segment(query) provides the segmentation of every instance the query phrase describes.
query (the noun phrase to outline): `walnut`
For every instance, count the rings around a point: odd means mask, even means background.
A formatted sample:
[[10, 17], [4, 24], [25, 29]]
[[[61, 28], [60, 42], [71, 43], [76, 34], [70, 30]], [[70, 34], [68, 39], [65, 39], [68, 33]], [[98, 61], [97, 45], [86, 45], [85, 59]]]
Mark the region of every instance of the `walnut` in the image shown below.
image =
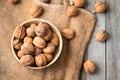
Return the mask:
[[72, 17], [78, 15], [78, 10], [76, 6], [72, 6], [68, 7], [68, 8], [66, 12], [67, 16]]
[[30, 24], [32, 25], [30, 27], [26, 29], [27, 36], [34, 37], [35, 37], [36, 33], [35, 35], [35, 27], [38, 25], [34, 24]]
[[30, 11], [30, 15], [33, 17], [37, 17], [41, 15], [42, 15], [43, 11], [43, 8], [41, 6], [34, 4], [36, 5], [33, 5]]
[[24, 43], [28, 43], [32, 44], [33, 40], [31, 37], [26, 36], [24, 39]]
[[96, 35], [96, 40], [100, 42], [104, 42], [107, 38], [107, 33], [103, 30], [99, 31]]
[[96, 12], [101, 13], [105, 11], [107, 7], [105, 3], [106, 2], [99, 1], [101, 2], [97, 2], [94, 7], [96, 11]]
[[35, 61], [37, 66], [42, 66], [46, 65], [47, 61], [47, 59], [45, 55], [43, 54], [37, 54], [39, 55], [35, 56]]
[[47, 47], [46, 46], [43, 50], [44, 53], [53, 53], [55, 50], [55, 45], [51, 43], [49, 43], [48, 42]]
[[57, 34], [53, 33], [52, 38], [50, 42], [56, 46], [58, 46], [59, 42], [59, 38], [58, 38]]
[[15, 38], [19, 39], [23, 39], [24, 38], [26, 34], [25, 27], [21, 26], [17, 26], [19, 27], [16, 27], [14, 34]]
[[69, 39], [73, 39], [75, 35], [75, 31], [74, 30], [69, 28], [65, 28], [64, 30], [63, 28], [62, 34], [64, 38]]
[[30, 55], [24, 55], [24, 56], [20, 58], [20, 63], [24, 65], [25, 66], [29, 66], [33, 64], [34, 62], [34, 57], [33, 57]]
[[12, 4], [15, 4], [19, 1], [17, 0], [8, 0], [8, 2]]
[[42, 53], [43, 52], [42, 49], [36, 47], [35, 50], [34, 55], [37, 55]]
[[53, 31], [49, 30], [48, 31], [44, 37], [43, 38], [44, 40], [49, 41], [51, 40], [52, 36], [52, 32]]
[[48, 62], [52, 61], [53, 59], [53, 55], [51, 54], [44, 53], [44, 54], [46, 57]]
[[88, 60], [84, 62], [84, 68], [85, 72], [89, 74], [90, 73], [94, 73], [96, 68], [96, 64], [95, 66], [94, 62], [90, 61], [92, 60]]
[[20, 50], [20, 49], [23, 44], [23, 42], [21, 40], [17, 39], [16, 38], [13, 42], [13, 47], [18, 50]]
[[35, 31], [36, 35], [41, 37], [45, 36], [47, 32], [49, 29], [49, 25], [47, 23], [43, 22], [42, 22], [40, 23], [39, 23], [37, 27], [36, 26]]
[[40, 48], [44, 48], [46, 45], [46, 44], [45, 40], [40, 37], [35, 37], [33, 41], [33, 43], [36, 47]]
[[33, 47], [32, 43], [24, 43], [21, 47], [21, 49], [26, 49], [31, 52], [34, 52], [34, 45]]
[[77, 7], [83, 7], [85, 4], [86, 3], [85, 0], [74, 0], [74, 5]]
[[40, 0], [42, 2], [47, 3], [51, 0]]

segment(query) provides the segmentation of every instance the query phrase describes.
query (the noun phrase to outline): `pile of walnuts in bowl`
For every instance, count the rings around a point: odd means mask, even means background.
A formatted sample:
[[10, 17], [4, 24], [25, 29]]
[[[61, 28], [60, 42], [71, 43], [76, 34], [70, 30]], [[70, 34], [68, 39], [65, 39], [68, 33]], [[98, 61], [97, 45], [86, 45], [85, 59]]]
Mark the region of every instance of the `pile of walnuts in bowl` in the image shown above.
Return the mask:
[[56, 51], [59, 44], [59, 38], [57, 34], [52, 30], [50, 25], [48, 23], [44, 22], [41, 22], [37, 23], [32, 23], [28, 26], [29, 25], [24, 25], [16, 27], [16, 29], [15, 29], [13, 37], [14, 37], [12, 42], [14, 43], [12, 45], [15, 52], [19, 60], [19, 62], [25, 66], [41, 67], [46, 65], [52, 61], [54, 57], [54, 52]]

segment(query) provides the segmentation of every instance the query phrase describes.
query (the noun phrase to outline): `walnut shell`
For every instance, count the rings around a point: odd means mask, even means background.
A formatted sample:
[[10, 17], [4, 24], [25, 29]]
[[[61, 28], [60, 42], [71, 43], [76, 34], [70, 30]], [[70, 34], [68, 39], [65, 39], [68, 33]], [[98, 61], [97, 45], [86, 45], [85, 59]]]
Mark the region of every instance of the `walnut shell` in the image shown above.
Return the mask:
[[75, 35], [75, 31], [74, 30], [69, 28], [65, 28], [64, 30], [63, 28], [62, 34], [64, 38], [69, 39], [73, 39]]
[[99, 31], [96, 35], [96, 40], [100, 42], [105, 42], [105, 41], [107, 38], [107, 33], [103, 30]]
[[43, 22], [42, 22], [40, 23], [39, 23], [37, 27], [36, 26], [35, 31], [36, 35], [41, 37], [45, 36], [47, 32], [49, 29], [49, 25], [47, 23]]
[[32, 44], [33, 40], [31, 37], [26, 36], [24, 39], [24, 43], [28, 43]]
[[35, 50], [34, 55], [37, 55], [42, 53], [43, 52], [42, 49], [35, 47]]
[[30, 11], [30, 15], [33, 17], [37, 17], [41, 15], [42, 15], [43, 11], [43, 8], [41, 6], [34, 4], [36, 5], [33, 5]]
[[25, 27], [21, 26], [17, 26], [19, 27], [16, 27], [14, 34], [15, 38], [19, 39], [23, 39], [25, 37], [26, 33], [25, 29], [26, 31]]
[[24, 56], [20, 58], [20, 63], [24, 65], [25, 66], [29, 66], [33, 64], [34, 62], [34, 57], [33, 57], [30, 55], [24, 55]]
[[33, 43], [36, 47], [40, 48], [44, 48], [46, 45], [46, 44], [45, 40], [40, 37], [35, 37], [33, 41]]
[[85, 0], [74, 0], [74, 5], [77, 7], [83, 7], [85, 4], [86, 3]]
[[42, 2], [47, 3], [51, 0], [40, 0]]
[[35, 33], [36, 24], [31, 24], [31, 26], [30, 27], [26, 29], [27, 36], [34, 37], [35, 37], [36, 34]]
[[20, 49], [23, 44], [23, 42], [21, 40], [17, 39], [16, 38], [13, 42], [13, 47], [18, 50], [20, 50]]
[[33, 47], [32, 43], [24, 43], [21, 47], [21, 49], [26, 49], [31, 52], [34, 52], [34, 45]]
[[43, 50], [44, 53], [53, 53], [55, 50], [55, 45], [51, 43], [49, 43], [48, 42], [47, 47], [46, 46]]
[[52, 38], [50, 42], [56, 46], [58, 46], [59, 42], [59, 39], [57, 34], [53, 33]]
[[101, 2], [97, 2], [94, 7], [96, 11], [96, 12], [101, 13], [105, 11], [107, 7], [105, 3], [106, 2], [99, 1]]
[[47, 61], [47, 59], [45, 55], [43, 54], [37, 54], [39, 55], [35, 56], [35, 61], [37, 66], [42, 66], [46, 65]]
[[76, 6], [72, 6], [68, 7], [68, 8], [66, 12], [67, 16], [72, 17], [78, 15], [78, 10]]
[[52, 61], [53, 59], [53, 55], [51, 54], [44, 53], [44, 54], [46, 57], [48, 62]]
[[19, 1], [17, 0], [8, 0], [8, 2], [12, 4], [15, 4]]
[[85, 72], [89, 74], [90, 73], [94, 73], [96, 68], [96, 64], [95, 66], [94, 62], [90, 61], [92, 60], [88, 60], [84, 62], [84, 68]]
[[44, 40], [49, 41], [51, 40], [52, 36], [52, 32], [53, 31], [49, 30], [48, 31], [44, 37], [43, 38]]

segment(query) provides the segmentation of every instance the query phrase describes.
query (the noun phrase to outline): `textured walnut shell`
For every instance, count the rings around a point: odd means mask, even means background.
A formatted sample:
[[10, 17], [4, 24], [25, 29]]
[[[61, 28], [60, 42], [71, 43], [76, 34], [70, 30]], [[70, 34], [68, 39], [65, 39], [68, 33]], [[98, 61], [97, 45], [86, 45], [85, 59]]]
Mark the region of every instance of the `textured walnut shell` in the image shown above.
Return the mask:
[[52, 38], [50, 42], [56, 46], [58, 46], [59, 42], [59, 38], [58, 38], [57, 34], [53, 33]]
[[88, 60], [84, 62], [84, 68], [85, 72], [89, 74], [90, 73], [94, 73], [96, 68], [95, 64], [93, 64], [95, 63], [90, 60]]
[[48, 42], [47, 47], [46, 46], [43, 50], [44, 53], [53, 53], [55, 50], [55, 45], [51, 43], [49, 43]]
[[44, 40], [49, 41], [52, 39], [52, 32], [53, 31], [49, 30], [48, 31], [44, 37], [43, 38]]
[[68, 7], [68, 8], [66, 12], [67, 16], [72, 17], [77, 15], [78, 14], [78, 10], [76, 6], [72, 6]]
[[51, 0], [38, 0], [45, 3], [47, 3]]
[[47, 61], [47, 59], [45, 55], [44, 54], [40, 54], [36, 56], [35, 57], [35, 61], [37, 66], [42, 66], [46, 65]]
[[52, 61], [53, 59], [53, 55], [51, 54], [44, 53], [44, 54], [46, 57], [48, 62]]
[[21, 26], [17, 26], [19, 27], [16, 27], [14, 34], [15, 38], [19, 39], [23, 39], [25, 37], [26, 33], [25, 29], [26, 31], [25, 27]]
[[13, 41], [13, 47], [18, 50], [20, 50], [20, 49], [23, 44], [24, 43], [20, 41], [22, 40], [16, 39]]
[[105, 3], [106, 2], [99, 1], [101, 2], [97, 2], [94, 7], [95, 7], [96, 12], [101, 13], [105, 11], [107, 7]]
[[36, 5], [33, 5], [30, 11], [31, 16], [33, 17], [37, 17], [41, 15], [42, 15], [43, 11], [43, 8], [41, 6], [34, 4]]
[[42, 49], [36, 47], [35, 50], [34, 55], [37, 55], [42, 53], [43, 52]]
[[28, 43], [32, 44], [33, 40], [31, 37], [26, 36], [24, 39], [24, 43]]
[[26, 29], [27, 36], [34, 37], [35, 37], [36, 34], [35, 33], [36, 24], [31, 24], [31, 26], [30, 27]]
[[34, 52], [34, 45], [33, 47], [32, 43], [24, 43], [21, 47], [21, 49], [26, 49], [31, 52]]
[[24, 55], [24, 56], [20, 58], [20, 63], [24, 65], [25, 66], [29, 66], [33, 64], [34, 62], [34, 57], [33, 57], [30, 55]]
[[36, 47], [40, 48], [44, 48], [46, 45], [46, 44], [45, 40], [39, 37], [35, 37], [33, 41], [33, 43]]
[[42, 37], [46, 35], [46, 34], [49, 29], [49, 25], [47, 23], [43, 22], [41, 23], [39, 23], [37, 27], [36, 26], [35, 31], [36, 35]]
[[8, 0], [8, 2], [12, 4], [15, 4], [19, 1], [17, 0]]
[[96, 35], [96, 40], [100, 42], [104, 42], [107, 38], [107, 33], [103, 30], [99, 31]]
[[73, 39], [75, 35], [75, 31], [73, 29], [67, 28], [65, 29], [63, 29], [62, 34], [64, 38], [69, 39]]
[[86, 3], [85, 0], [74, 0], [74, 5], [77, 7], [83, 7], [85, 4]]

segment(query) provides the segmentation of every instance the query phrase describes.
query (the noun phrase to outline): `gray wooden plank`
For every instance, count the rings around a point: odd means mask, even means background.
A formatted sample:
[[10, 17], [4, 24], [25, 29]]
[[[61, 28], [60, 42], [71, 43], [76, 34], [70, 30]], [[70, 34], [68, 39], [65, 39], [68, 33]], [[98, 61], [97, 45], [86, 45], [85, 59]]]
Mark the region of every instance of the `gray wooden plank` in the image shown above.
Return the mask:
[[120, 22], [119, 24], [120, 20], [119, 16], [120, 10], [120, 6], [119, 8], [120, 2], [120, 0], [114, 0], [116, 1], [112, 0], [106, 0], [107, 4], [108, 4], [109, 10], [107, 11], [106, 18], [106, 29], [109, 35], [109, 40], [107, 41], [106, 48], [106, 53], [107, 59], [106, 57], [107, 64], [107, 68], [106, 66], [107, 72], [107, 80], [120, 80], [120, 48], [119, 50], [120, 44]]
[[[104, 13], [100, 14], [96, 13], [97, 20], [96, 27], [93, 34], [90, 42], [87, 49], [86, 50], [84, 61], [88, 59], [89, 59], [95, 62], [97, 66], [97, 68], [95, 74], [93, 74], [87, 75], [82, 68], [82, 71], [81, 80], [105, 80], [105, 43], [100, 43], [95, 40], [96, 33], [100, 30], [105, 30], [105, 15]], [[90, 11], [94, 11], [94, 4], [98, 1], [100, 1], [100, 0], [87, 0], [87, 4], [85, 8]], [[102, 0], [101, 1], [105, 1], [106, 0]]]

